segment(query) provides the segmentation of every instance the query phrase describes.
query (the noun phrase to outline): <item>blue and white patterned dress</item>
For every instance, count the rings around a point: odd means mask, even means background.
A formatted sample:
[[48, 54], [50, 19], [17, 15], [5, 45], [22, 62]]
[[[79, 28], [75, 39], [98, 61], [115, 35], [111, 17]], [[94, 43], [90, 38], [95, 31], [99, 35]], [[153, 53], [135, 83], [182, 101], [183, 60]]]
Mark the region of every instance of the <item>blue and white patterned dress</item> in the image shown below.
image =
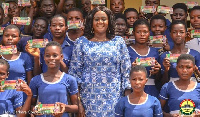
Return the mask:
[[122, 91], [127, 87], [130, 87], [129, 78], [129, 74], [131, 66], [129, 54], [123, 38], [118, 36], [109, 41], [101, 42], [97, 42], [89, 41], [86, 37], [82, 36], [75, 42], [74, 48], [70, 65], [69, 74], [70, 74], [77, 78], [78, 83], [81, 87], [80, 92], [81, 100], [85, 109], [87, 117], [110, 117], [114, 116], [114, 108], [119, 99], [122, 95]]

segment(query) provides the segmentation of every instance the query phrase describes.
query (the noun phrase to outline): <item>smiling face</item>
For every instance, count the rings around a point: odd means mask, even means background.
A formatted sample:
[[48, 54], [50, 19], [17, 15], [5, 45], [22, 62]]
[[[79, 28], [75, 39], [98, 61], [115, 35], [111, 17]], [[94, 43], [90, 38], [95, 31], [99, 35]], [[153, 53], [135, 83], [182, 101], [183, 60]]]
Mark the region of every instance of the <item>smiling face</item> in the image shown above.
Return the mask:
[[6, 79], [7, 77], [8, 79], [8, 67], [6, 65], [2, 64], [0, 64], [0, 82]]
[[13, 45], [17, 45], [18, 41], [20, 40], [20, 36], [18, 31], [16, 30], [18, 29], [10, 28], [12, 29], [8, 29], [4, 31], [2, 43], [4, 46]]
[[164, 35], [165, 29], [166, 31], [166, 26], [164, 21], [160, 19], [154, 19], [151, 23], [151, 30], [154, 36], [159, 35]]
[[190, 22], [193, 28], [198, 29], [200, 29], [200, 10], [193, 10], [190, 14]]
[[171, 19], [174, 20], [179, 20], [186, 21], [187, 19], [187, 14], [183, 9], [179, 8], [178, 8], [174, 10], [173, 9], [173, 14], [171, 15]]
[[176, 24], [172, 26], [170, 34], [172, 39], [173, 39], [174, 43], [177, 44], [183, 44], [185, 42], [186, 32], [185, 26], [182, 24]]
[[60, 67], [60, 63], [63, 59], [63, 56], [61, 52], [60, 47], [56, 46], [48, 46], [47, 48], [46, 46], [44, 57], [45, 62], [49, 69], [50, 68], [59, 68]]
[[98, 33], [103, 34], [101, 33], [106, 33], [106, 32], [108, 28], [108, 17], [106, 13], [102, 11], [97, 11], [99, 12], [96, 12], [93, 19], [93, 23], [94, 33]]
[[135, 37], [135, 38], [136, 43], [138, 43], [142, 44], [147, 43], [147, 42], [149, 38], [150, 34], [148, 26], [147, 26], [143, 24], [136, 26], [135, 29], [134, 33]]
[[191, 77], [194, 71], [194, 65], [192, 61], [191, 60], [187, 60], [181, 59], [183, 60], [180, 60], [176, 67], [176, 69], [180, 78], [180, 79], [185, 80], [189, 80]]
[[122, 0], [111, 0], [110, 3], [110, 7], [111, 11], [115, 14], [118, 13], [122, 13], [123, 12], [125, 7], [124, 6], [124, 1]]
[[54, 37], [58, 39], [59, 39], [63, 38], [66, 34], [67, 26], [65, 24], [65, 19], [62, 17], [56, 17], [51, 20], [51, 24], [50, 29], [53, 36]]
[[47, 31], [47, 26], [44, 20], [40, 19], [39, 19], [35, 21], [33, 29], [33, 34], [36, 38], [40, 39], [38, 38], [43, 38], [43, 37]]
[[131, 86], [133, 90], [133, 92], [140, 92], [144, 91], [144, 88], [146, 83], [148, 79], [147, 80], [145, 72], [141, 71], [136, 71], [138, 72], [133, 72], [131, 75], [129, 81], [130, 79]]
[[126, 16], [128, 27], [133, 27], [133, 23], [138, 19], [138, 14], [136, 12], [132, 11], [129, 12], [128, 13], [127, 11]]

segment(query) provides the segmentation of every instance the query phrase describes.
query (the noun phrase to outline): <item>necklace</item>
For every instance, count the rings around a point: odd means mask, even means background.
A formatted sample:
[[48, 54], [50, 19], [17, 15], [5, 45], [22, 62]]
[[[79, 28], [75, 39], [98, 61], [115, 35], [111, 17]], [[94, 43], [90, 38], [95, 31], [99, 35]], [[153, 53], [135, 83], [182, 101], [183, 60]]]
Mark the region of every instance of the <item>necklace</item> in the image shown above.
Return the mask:
[[103, 39], [99, 40], [101, 39], [94, 38], [95, 42], [96, 41], [102, 42], [107, 40], [107, 38]]

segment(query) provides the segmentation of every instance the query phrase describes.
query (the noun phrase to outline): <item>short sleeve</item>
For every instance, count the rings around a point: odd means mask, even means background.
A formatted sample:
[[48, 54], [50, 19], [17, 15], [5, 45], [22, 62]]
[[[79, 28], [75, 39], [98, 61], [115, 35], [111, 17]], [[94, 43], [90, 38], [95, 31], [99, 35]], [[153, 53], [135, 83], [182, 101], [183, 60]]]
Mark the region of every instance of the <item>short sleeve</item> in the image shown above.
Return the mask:
[[14, 101], [13, 105], [14, 109], [15, 109], [22, 106], [23, 104], [23, 92], [21, 91], [16, 91], [16, 93], [14, 97]]
[[124, 98], [127, 98], [128, 97], [125, 97], [119, 100], [115, 107], [115, 117], [123, 117], [124, 113], [124, 105], [125, 107], [124, 103]]
[[26, 72], [33, 70], [33, 63], [31, 58], [28, 54], [24, 53], [25, 54], [24, 58], [25, 56], [25, 68]]
[[200, 53], [197, 51], [195, 51], [195, 55], [196, 53], [195, 58], [195, 64], [198, 68], [200, 71]]
[[157, 98], [155, 98], [154, 107], [154, 117], [163, 117], [163, 114], [160, 102]]
[[30, 85], [29, 85], [33, 94], [33, 98], [36, 98], [38, 95], [38, 90], [36, 82], [37, 83], [35, 80], [35, 79], [39, 78], [36, 76], [32, 78], [30, 82]]
[[167, 83], [163, 85], [160, 92], [159, 97], [159, 98], [164, 100], [168, 100], [168, 88], [167, 90], [168, 86], [168, 83]]
[[74, 94], [78, 93], [78, 88], [76, 79], [72, 76], [70, 75], [68, 75], [69, 79], [69, 85], [70, 83], [68, 90], [68, 91], [70, 95], [74, 95]]

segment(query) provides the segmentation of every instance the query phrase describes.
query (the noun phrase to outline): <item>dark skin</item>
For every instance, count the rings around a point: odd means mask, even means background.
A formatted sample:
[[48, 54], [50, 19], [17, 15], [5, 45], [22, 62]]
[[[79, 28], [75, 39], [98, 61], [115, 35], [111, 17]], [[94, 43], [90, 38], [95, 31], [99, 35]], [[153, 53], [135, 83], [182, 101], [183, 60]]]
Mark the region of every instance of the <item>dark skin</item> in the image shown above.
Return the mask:
[[4, 12], [1, 8], [0, 11], [0, 25], [1, 27], [3, 23], [3, 19], [5, 15], [4, 16]]
[[190, 17], [190, 22], [193, 28], [196, 29], [200, 29], [200, 10], [193, 10], [192, 12], [191, 10]]
[[124, 4], [125, 4], [123, 0], [111, 0], [110, 3], [110, 8], [113, 13], [122, 13], [123, 12], [125, 7]]
[[[193, 62], [191, 60], [183, 59], [181, 60], [177, 63], [176, 69], [178, 73], [180, 79], [176, 81], [174, 81], [175, 84], [179, 89], [184, 90], [190, 90], [194, 88], [196, 83], [194, 81], [190, 80], [190, 79], [192, 75], [195, 70], [195, 66]], [[178, 114], [170, 114], [163, 111], [164, 116], [169, 117], [177, 117], [180, 115]], [[163, 109], [165, 105], [166, 104], [167, 100], [160, 99], [160, 102]], [[198, 116], [200, 115], [197, 115], [194, 117]]]
[[87, 14], [91, 11], [91, 1], [89, 0], [81, 0], [82, 8], [83, 12]]
[[[63, 59], [63, 56], [61, 52], [60, 47], [56, 46], [48, 46], [47, 48], [46, 46], [44, 57], [45, 62], [48, 67], [47, 73], [46, 71], [43, 75], [45, 80], [49, 82], [53, 82], [51, 83], [58, 81], [63, 73], [58, 69], [60, 69], [60, 65]], [[59, 104], [61, 108], [61, 112], [53, 114], [53, 116], [60, 117], [65, 112], [74, 113], [78, 112], [77, 99], [77, 94], [73, 94], [75, 95], [71, 95], [70, 98], [72, 105], [67, 105], [63, 103], [58, 102], [57, 104]], [[35, 106], [37, 101], [37, 98], [32, 98], [32, 106]]]
[[187, 12], [186, 12], [182, 9], [180, 8], [175, 9], [173, 10], [173, 14], [171, 14], [171, 17], [172, 21], [175, 20], [181, 20], [186, 22], [187, 20], [187, 16], [188, 16]]
[[121, 36], [125, 36], [126, 30], [127, 30], [127, 26], [125, 20], [121, 18], [117, 18], [119, 19], [116, 19], [116, 29], [115, 27], [116, 33], [115, 31], [116, 35]]
[[[19, 31], [18, 33], [17, 29], [7, 29], [6, 31], [5, 29], [3, 36], [2, 45], [6, 46], [13, 45], [17, 45], [18, 41], [19, 43], [20, 38]], [[1, 55], [8, 60], [14, 60], [18, 58], [20, 54], [19, 50], [16, 54]], [[29, 84], [32, 77], [33, 77], [32, 72], [33, 71], [28, 71], [27, 73], [26, 71], [26, 75], [27, 83]]]
[[48, 26], [46, 24], [44, 20], [40, 19], [39, 19], [35, 21], [33, 29], [33, 39], [42, 39], [45, 34], [47, 31]]
[[[19, 79], [20, 82], [22, 82], [22, 84], [20, 84], [20, 89], [17, 89], [17, 91], [24, 91], [22, 92], [26, 93], [27, 97], [25, 102], [24, 105], [15, 109], [16, 112], [25, 112], [27, 113], [30, 109], [31, 103], [32, 93], [30, 88], [29, 87], [23, 80]], [[8, 66], [7, 66], [3, 64], [1, 64], [0, 67], [0, 82], [4, 80], [6, 80], [6, 78], [8, 78], [9, 73]], [[19, 113], [15, 114], [18, 116], [16, 117], [26, 117], [27, 115], [28, 114]], [[13, 98], [15, 98], [14, 96]]]

